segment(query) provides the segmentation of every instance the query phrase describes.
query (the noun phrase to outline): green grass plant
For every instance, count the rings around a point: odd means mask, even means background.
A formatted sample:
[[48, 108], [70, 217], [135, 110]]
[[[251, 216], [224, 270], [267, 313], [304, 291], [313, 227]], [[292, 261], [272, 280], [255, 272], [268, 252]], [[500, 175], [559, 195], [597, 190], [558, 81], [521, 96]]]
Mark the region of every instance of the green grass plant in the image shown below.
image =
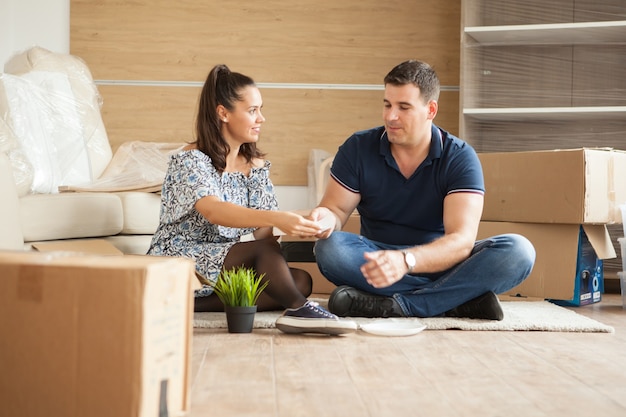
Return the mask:
[[268, 281], [262, 282], [263, 274], [257, 277], [255, 269], [242, 267], [234, 267], [229, 270], [223, 270], [220, 275], [214, 287], [214, 291], [225, 306], [252, 306], [256, 305], [258, 298], [269, 282]]

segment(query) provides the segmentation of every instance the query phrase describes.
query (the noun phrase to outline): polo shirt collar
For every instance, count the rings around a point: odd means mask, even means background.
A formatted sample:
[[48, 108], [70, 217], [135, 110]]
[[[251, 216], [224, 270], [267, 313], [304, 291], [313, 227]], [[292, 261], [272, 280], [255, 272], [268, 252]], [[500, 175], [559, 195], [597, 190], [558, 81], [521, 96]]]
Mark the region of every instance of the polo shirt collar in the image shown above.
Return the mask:
[[[431, 131], [431, 140], [429, 153], [425, 162], [429, 162], [440, 157], [443, 152], [443, 138], [440, 129], [434, 124], [432, 124]], [[392, 156], [386, 130], [383, 130], [380, 138], [379, 151], [381, 155], [385, 157], [386, 161], [390, 164], [393, 160], [392, 167], [395, 163], [395, 162]]]

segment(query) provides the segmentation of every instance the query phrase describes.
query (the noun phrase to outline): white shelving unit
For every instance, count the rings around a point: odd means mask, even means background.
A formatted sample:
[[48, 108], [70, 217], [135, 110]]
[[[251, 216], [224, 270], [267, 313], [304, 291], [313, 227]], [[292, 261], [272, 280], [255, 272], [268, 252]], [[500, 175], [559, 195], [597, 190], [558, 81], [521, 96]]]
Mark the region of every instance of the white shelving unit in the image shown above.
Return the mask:
[[570, 121], [582, 120], [593, 121], [602, 118], [617, 118], [626, 117], [626, 106], [597, 106], [595, 107], [541, 107], [507, 108], [467, 108], [463, 110], [464, 117], [472, 118], [477, 120], [490, 121], [538, 121], [536, 122], [553, 120]]
[[[460, 135], [481, 151], [526, 150], [589, 146], [609, 146], [626, 149], [626, 69], [626, 6], [625, 2], [607, 2], [597, 5], [590, 1], [558, 0], [548, 10], [544, 1], [531, 0], [521, 3], [515, 0], [463, 0], [461, 47]], [[599, 16], [605, 20], [591, 21], [574, 21], [581, 18]], [[555, 21], [546, 24], [553, 17]]]
[[624, 43], [626, 39], [626, 21], [620, 21], [589, 22], [573, 23], [535, 24], [522, 25], [484, 26], [465, 27], [464, 32], [478, 43], [485, 45], [522, 45], [545, 44], [574, 44], [578, 45], [589, 44], [597, 44]]

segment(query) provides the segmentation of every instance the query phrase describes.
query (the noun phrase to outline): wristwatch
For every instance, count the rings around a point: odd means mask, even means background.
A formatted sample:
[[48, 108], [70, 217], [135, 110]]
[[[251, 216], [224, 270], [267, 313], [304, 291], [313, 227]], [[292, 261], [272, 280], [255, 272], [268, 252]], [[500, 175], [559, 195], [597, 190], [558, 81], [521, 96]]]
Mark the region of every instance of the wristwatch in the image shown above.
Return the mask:
[[407, 250], [402, 250], [402, 252], [404, 256], [404, 260], [408, 268], [408, 272], [411, 273], [416, 264], [416, 260], [413, 254]]

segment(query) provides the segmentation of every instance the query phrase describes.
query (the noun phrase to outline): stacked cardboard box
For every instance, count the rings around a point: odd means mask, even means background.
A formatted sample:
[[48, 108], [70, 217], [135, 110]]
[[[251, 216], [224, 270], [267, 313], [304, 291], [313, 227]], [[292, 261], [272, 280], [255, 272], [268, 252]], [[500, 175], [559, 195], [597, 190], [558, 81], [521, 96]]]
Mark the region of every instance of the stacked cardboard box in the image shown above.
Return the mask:
[[192, 260], [177, 258], [161, 258], [142, 256], [107, 256], [61, 251], [0, 252], [0, 303], [2, 310], [0, 317], [0, 399], [4, 416], [133, 416], [182, 415], [190, 410], [190, 363], [193, 309], [193, 289], [197, 284]]
[[578, 306], [599, 302], [603, 291], [603, 260], [617, 256], [605, 225], [621, 222], [620, 204], [626, 203], [626, 152], [605, 148], [518, 152], [488, 153], [479, 154], [485, 177], [486, 194], [483, 215], [478, 238], [505, 233], [518, 233], [527, 237], [534, 245], [537, 252], [536, 264], [530, 276], [519, 286], [511, 290], [508, 294], [514, 296], [551, 299], [561, 304]]

